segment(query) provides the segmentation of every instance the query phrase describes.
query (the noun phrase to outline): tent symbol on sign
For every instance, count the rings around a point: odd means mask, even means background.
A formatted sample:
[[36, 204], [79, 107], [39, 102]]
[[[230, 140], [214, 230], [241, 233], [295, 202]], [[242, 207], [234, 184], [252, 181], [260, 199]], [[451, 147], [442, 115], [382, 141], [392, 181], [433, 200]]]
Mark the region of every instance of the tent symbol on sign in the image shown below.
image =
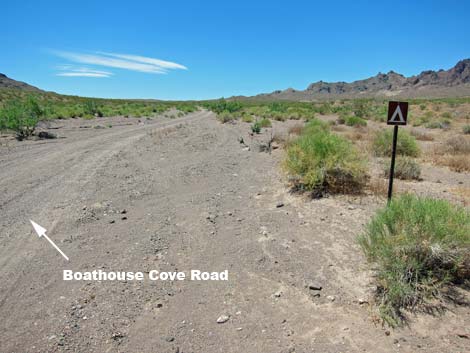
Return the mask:
[[392, 115], [390, 119], [389, 118], [389, 123], [405, 124], [406, 122], [405, 120], [399, 104], [398, 104], [395, 111]]

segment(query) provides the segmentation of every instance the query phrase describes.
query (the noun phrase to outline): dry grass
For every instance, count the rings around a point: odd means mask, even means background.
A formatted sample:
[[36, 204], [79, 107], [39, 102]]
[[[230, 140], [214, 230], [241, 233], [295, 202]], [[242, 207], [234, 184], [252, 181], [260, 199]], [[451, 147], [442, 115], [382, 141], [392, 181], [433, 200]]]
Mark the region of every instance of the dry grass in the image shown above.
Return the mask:
[[303, 124], [296, 124], [290, 127], [289, 127], [288, 131], [288, 135], [296, 135], [296, 136], [300, 135], [304, 126]]
[[470, 136], [457, 135], [447, 140], [446, 140], [444, 144], [434, 149], [432, 152], [433, 153], [432, 158], [433, 162], [438, 165], [448, 166], [452, 170], [456, 172], [466, 172], [470, 171]]
[[444, 148], [444, 152], [450, 154], [454, 155], [459, 154], [470, 154], [470, 136], [466, 136], [458, 135], [448, 139], [445, 143]]
[[468, 154], [464, 154], [452, 155], [449, 154], [442, 156], [437, 159], [437, 164], [443, 165], [447, 166], [452, 170], [459, 173], [464, 172], [470, 171], [470, 157]]
[[372, 137], [372, 135], [367, 127], [359, 126], [351, 127], [347, 127], [344, 125], [334, 125], [332, 128], [333, 131], [338, 132], [343, 136], [349, 140], [354, 143], [357, 143], [361, 141], [370, 141]]
[[[371, 178], [368, 184], [367, 188], [373, 196], [380, 198], [387, 198], [388, 190], [388, 177], [387, 179], [378, 177], [374, 177], [372, 178]], [[393, 193], [394, 195], [400, 193], [400, 189], [397, 187], [397, 183], [395, 182], [393, 186]]]
[[430, 134], [424, 131], [423, 131], [416, 129], [412, 129], [411, 131], [411, 135], [415, 137], [417, 140], [424, 141], [433, 141], [434, 139], [434, 137]]

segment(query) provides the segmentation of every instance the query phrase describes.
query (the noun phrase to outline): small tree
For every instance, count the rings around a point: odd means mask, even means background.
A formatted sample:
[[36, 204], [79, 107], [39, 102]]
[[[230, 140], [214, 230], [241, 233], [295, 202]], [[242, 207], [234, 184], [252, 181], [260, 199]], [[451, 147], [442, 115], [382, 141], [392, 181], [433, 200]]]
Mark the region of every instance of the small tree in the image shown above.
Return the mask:
[[32, 97], [28, 97], [26, 101], [24, 102], [17, 99], [12, 100], [6, 103], [4, 107], [0, 112], [0, 129], [5, 130], [10, 130], [16, 132], [16, 138], [20, 141], [27, 138], [33, 134], [41, 116], [44, 114], [36, 100]]

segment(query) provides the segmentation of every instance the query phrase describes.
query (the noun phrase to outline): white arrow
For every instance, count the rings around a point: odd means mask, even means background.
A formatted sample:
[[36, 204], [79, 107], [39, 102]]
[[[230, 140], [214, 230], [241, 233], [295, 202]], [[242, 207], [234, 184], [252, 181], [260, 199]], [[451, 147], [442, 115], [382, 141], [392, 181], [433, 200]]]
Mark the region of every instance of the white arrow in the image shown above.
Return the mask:
[[60, 249], [46, 234], [46, 229], [41, 226], [33, 221], [31, 219], [30, 221], [35, 231], [38, 235], [40, 237], [44, 236], [54, 248], [68, 261], [69, 261], [69, 259]]

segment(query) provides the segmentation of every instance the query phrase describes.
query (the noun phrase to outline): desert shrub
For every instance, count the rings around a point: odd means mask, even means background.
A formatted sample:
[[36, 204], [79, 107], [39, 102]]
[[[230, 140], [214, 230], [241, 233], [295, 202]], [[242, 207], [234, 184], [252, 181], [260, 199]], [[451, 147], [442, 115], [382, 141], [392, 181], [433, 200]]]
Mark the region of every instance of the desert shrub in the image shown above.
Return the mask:
[[367, 102], [363, 100], [358, 99], [353, 101], [352, 110], [354, 112], [355, 116], [359, 118], [363, 118], [367, 116], [369, 107]]
[[288, 107], [287, 105], [280, 102], [273, 102], [269, 104], [269, 108], [271, 112], [279, 112], [283, 113], [287, 111]]
[[434, 137], [430, 134], [424, 131], [421, 131], [417, 129], [412, 129], [411, 131], [411, 135], [415, 137], [417, 140], [424, 141], [433, 141], [434, 139]]
[[287, 155], [284, 165], [297, 189], [313, 191], [313, 195], [321, 196], [324, 192], [339, 193], [355, 193], [360, 192], [366, 181], [366, 170], [365, 161], [351, 143], [345, 139], [330, 132], [328, 125], [314, 119], [306, 125], [300, 136], [287, 145]]
[[261, 118], [263, 119], [259, 120], [259, 124], [261, 128], [265, 128], [270, 127], [272, 126], [271, 121], [267, 118]]
[[242, 119], [240, 119], [244, 122], [248, 123], [252, 123], [253, 121], [253, 117], [251, 115], [245, 114], [243, 116], [242, 114]]
[[241, 103], [237, 101], [228, 101], [222, 98], [220, 99], [212, 102], [206, 103], [206, 107], [211, 110], [217, 114], [219, 114], [225, 111], [230, 112], [228, 113], [233, 113], [241, 110], [243, 107]]
[[349, 126], [365, 126], [367, 125], [367, 121], [359, 117], [355, 116], [349, 116], [344, 119], [346, 125]]
[[332, 107], [331, 103], [327, 102], [325, 103], [323, 103], [315, 107], [316, 112], [317, 112], [322, 115], [324, 115], [328, 114], [332, 112]]
[[235, 120], [237, 120], [236, 119], [235, 115], [227, 111], [222, 111], [222, 112], [217, 114], [217, 118], [220, 122], [225, 123]]
[[[288, 114], [286, 113], [276, 112], [274, 112], [270, 114], [270, 116], [273, 120], [280, 121], [284, 121], [288, 119]], [[265, 118], [262, 119], [269, 119], [265, 117]]]
[[444, 144], [435, 150], [434, 162], [440, 165], [448, 166], [452, 170], [456, 172], [463, 172], [470, 171], [470, 137], [463, 135], [457, 135], [452, 138], [446, 140]]
[[439, 164], [447, 166], [452, 170], [459, 173], [463, 172], [470, 171], [470, 159], [468, 155], [464, 154], [461, 154], [457, 155], [446, 155], [440, 158], [439, 158], [438, 162]]
[[444, 153], [447, 153], [455, 155], [458, 154], [469, 154], [470, 156], [470, 137], [464, 136], [458, 136], [458, 135], [454, 137], [446, 140], [444, 145], [443, 148]]
[[431, 296], [437, 296], [444, 285], [461, 280], [468, 280], [470, 275], [468, 269], [470, 258], [470, 214], [466, 209], [455, 206], [446, 201], [407, 195], [403, 195], [392, 200], [389, 206], [378, 211], [358, 240], [368, 260], [374, 264], [377, 273], [378, 287], [376, 295], [380, 313], [385, 321], [392, 325], [400, 324], [404, 318], [402, 309], [413, 309]]
[[[386, 129], [381, 131], [377, 133], [373, 141], [373, 150], [375, 155], [380, 156], [386, 157], [391, 156], [393, 136], [393, 131], [390, 129]], [[397, 146], [397, 154], [413, 157], [417, 157], [419, 154], [419, 148], [414, 137], [407, 132], [402, 129], [398, 131]]]
[[84, 102], [83, 109], [86, 115], [91, 116], [97, 116], [102, 117], [103, 115], [100, 109], [100, 107], [96, 101], [92, 99], [88, 99]]
[[470, 125], [464, 125], [462, 129], [463, 133], [466, 134], [470, 134]]
[[452, 114], [449, 112], [445, 112], [441, 114], [441, 118], [445, 120], [449, 120], [452, 119]]
[[253, 133], [260, 134], [261, 130], [261, 126], [259, 121], [256, 121], [255, 123], [251, 125], [251, 130]]
[[446, 120], [440, 120], [438, 121], [432, 121], [425, 124], [425, 127], [431, 129], [449, 129], [450, 125], [450, 121]]
[[[406, 180], [419, 180], [421, 173], [421, 169], [418, 163], [414, 159], [407, 157], [400, 157], [396, 159], [394, 172], [394, 176], [399, 179]], [[385, 163], [384, 168], [384, 177], [388, 177], [390, 173], [390, 165]]]
[[308, 120], [310, 117], [304, 115], [303, 113], [299, 112], [288, 112], [287, 115], [289, 120], [299, 120], [303, 117]]
[[15, 99], [7, 102], [0, 112], [0, 130], [9, 130], [15, 132], [17, 139], [22, 140], [32, 135], [43, 113], [39, 105], [35, 99], [29, 96], [25, 101]]

